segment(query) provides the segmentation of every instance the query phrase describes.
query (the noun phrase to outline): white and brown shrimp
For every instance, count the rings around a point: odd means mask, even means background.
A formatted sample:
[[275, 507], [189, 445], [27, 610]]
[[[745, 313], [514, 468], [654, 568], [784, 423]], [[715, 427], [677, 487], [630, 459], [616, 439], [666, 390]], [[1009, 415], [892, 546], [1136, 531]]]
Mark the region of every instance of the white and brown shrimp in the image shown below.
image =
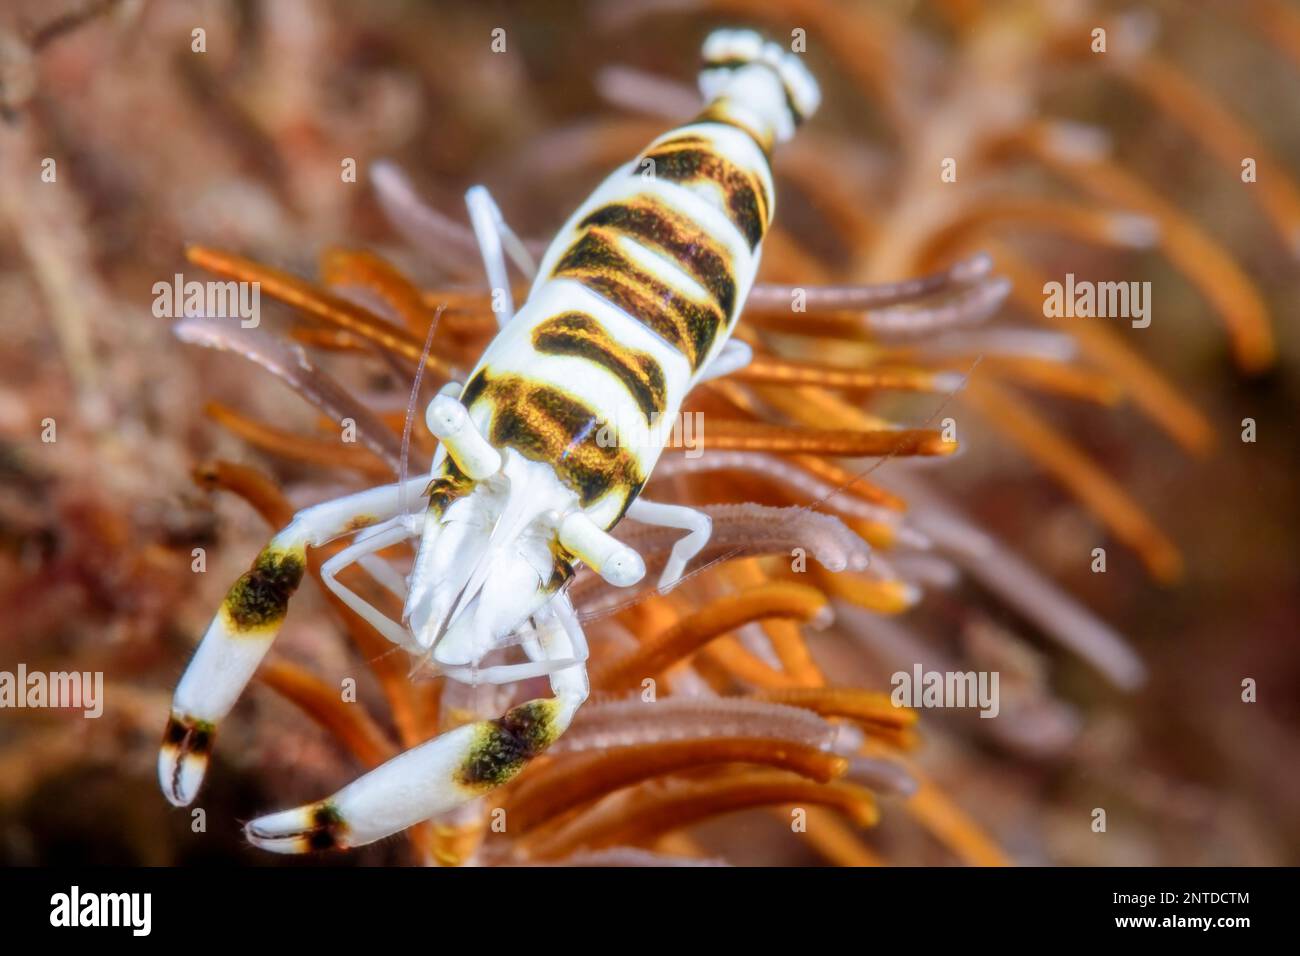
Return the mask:
[[[429, 475], [337, 499], [302, 511], [267, 545], [229, 592], [177, 689], [159, 760], [160, 784], [171, 803], [187, 806], [199, 792], [215, 734], [272, 644], [306, 567], [306, 550], [345, 535], [356, 537], [321, 569], [324, 582], [340, 599], [395, 645], [431, 660], [441, 673], [457, 681], [507, 683], [546, 674], [555, 696], [518, 705], [497, 719], [464, 725], [395, 757], [323, 801], [253, 820], [245, 830], [253, 844], [280, 852], [366, 844], [450, 810], [508, 781], [563, 733], [588, 694], [586, 640], [563, 586], [582, 562], [615, 586], [632, 586], [646, 574], [641, 555], [609, 534], [622, 518], [684, 530], [658, 583], [669, 588], [710, 538], [711, 522], [703, 512], [638, 497], [694, 384], [745, 366], [751, 350], [730, 337], [752, 285], [775, 202], [768, 154], [819, 106], [819, 88], [796, 57], [749, 31], [717, 31], [705, 43], [700, 85], [708, 106], [694, 122], [665, 134], [604, 182], [565, 225], [543, 256], [527, 301], [513, 311], [505, 257], [530, 270], [532, 260], [482, 187], [471, 189], [466, 199], [491, 284], [501, 298], [500, 329], [463, 386], [449, 385], [428, 405], [425, 422], [442, 443]], [[388, 618], [338, 581], [338, 572], [392, 545], [418, 537], [419, 549], [405, 588], [402, 620]], [[521, 641], [527, 663], [486, 665], [483, 659], [506, 643]], [[405, 513], [406, 500], [424, 500], [420, 514]]]

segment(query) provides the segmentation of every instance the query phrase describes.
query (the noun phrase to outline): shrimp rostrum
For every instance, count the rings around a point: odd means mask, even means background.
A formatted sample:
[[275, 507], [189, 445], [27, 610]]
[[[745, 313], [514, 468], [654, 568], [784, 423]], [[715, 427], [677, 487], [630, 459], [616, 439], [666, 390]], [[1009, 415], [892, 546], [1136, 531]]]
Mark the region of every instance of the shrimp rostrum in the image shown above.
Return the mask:
[[[254, 819], [245, 829], [251, 843], [278, 852], [365, 845], [456, 807], [510, 780], [563, 733], [588, 694], [586, 641], [564, 587], [582, 562], [615, 586], [632, 586], [647, 573], [641, 556], [609, 533], [622, 518], [683, 530], [658, 583], [671, 587], [711, 536], [709, 518], [691, 508], [639, 498], [693, 384], [744, 367], [751, 352], [730, 336], [752, 284], [775, 198], [768, 156], [819, 105], [819, 88], [796, 56], [750, 31], [716, 31], [705, 42], [700, 85], [707, 105], [697, 120], [667, 133], [606, 179], [566, 223], [539, 263], [528, 297], [516, 313], [510, 301], [506, 257], [530, 270], [532, 261], [484, 188], [471, 188], [466, 201], [499, 307], [500, 328], [465, 383], [445, 387], [427, 406], [425, 422], [441, 443], [428, 476], [351, 495], [304, 510], [272, 539], [229, 591], [177, 689], [159, 760], [160, 785], [173, 805], [192, 803], [205, 775], [217, 725], [226, 717], [270, 647], [305, 571], [306, 550], [350, 534], [354, 539], [322, 566], [322, 581], [347, 605], [395, 645], [426, 659], [449, 680], [502, 684], [539, 676], [549, 678], [553, 697], [521, 703], [496, 719], [463, 725], [395, 757], [322, 801]], [[390, 619], [340, 582], [338, 572], [355, 562], [370, 567], [378, 551], [417, 538], [401, 621]], [[490, 663], [489, 654], [518, 643], [527, 659], [521, 663]], [[407, 499], [421, 504], [415, 515], [405, 513]]]

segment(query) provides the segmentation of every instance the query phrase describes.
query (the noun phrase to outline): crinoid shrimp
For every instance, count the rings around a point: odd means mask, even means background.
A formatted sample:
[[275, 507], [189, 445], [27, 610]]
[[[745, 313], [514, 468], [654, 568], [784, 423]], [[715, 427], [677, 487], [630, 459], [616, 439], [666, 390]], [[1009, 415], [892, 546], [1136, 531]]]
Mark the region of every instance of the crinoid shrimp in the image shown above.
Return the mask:
[[[711, 537], [710, 517], [695, 509], [640, 498], [688, 393], [698, 383], [745, 367], [751, 348], [730, 336], [750, 292], [775, 204], [769, 155], [819, 107], [819, 88], [797, 56], [749, 31], [721, 30], [706, 39], [699, 82], [707, 106], [694, 121], [664, 134], [605, 180], [568, 220], [536, 266], [484, 187], [467, 194], [470, 217], [498, 303], [499, 330], [463, 384], [450, 383], [428, 405], [424, 420], [441, 443], [430, 474], [329, 501], [298, 513], [232, 586], [177, 688], [159, 759], [160, 785], [173, 805], [189, 805], [202, 784], [218, 724], [226, 717], [269, 650], [304, 574], [307, 549], [350, 534], [353, 541], [323, 565], [323, 582], [391, 643], [427, 660], [450, 680], [504, 684], [545, 675], [554, 695], [517, 705], [496, 719], [466, 724], [398, 755], [322, 801], [252, 820], [245, 829], [250, 842], [278, 853], [365, 845], [457, 807], [505, 783], [563, 734], [588, 695], [587, 642], [564, 586], [584, 563], [613, 586], [631, 587], [647, 573], [641, 554], [609, 533], [624, 518], [683, 531], [657, 583], [670, 588]], [[410, 575], [400, 585], [405, 603], [401, 620], [390, 619], [340, 582], [338, 572], [402, 541], [419, 541]], [[506, 258], [537, 275], [526, 300], [516, 311], [510, 295]], [[521, 663], [489, 663], [488, 654], [518, 643], [527, 657]], [[407, 514], [407, 500], [424, 506]]]

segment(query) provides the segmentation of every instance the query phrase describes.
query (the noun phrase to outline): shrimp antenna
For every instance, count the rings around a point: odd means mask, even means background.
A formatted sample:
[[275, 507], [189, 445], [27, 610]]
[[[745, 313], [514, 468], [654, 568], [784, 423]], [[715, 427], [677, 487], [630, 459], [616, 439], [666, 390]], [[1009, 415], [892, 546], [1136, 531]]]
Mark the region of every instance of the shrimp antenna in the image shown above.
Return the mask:
[[432, 343], [440, 318], [445, 309], [445, 304], [440, 304], [431, 321], [416, 370], [406, 412], [402, 436], [398, 478], [400, 513], [409, 516], [406, 486], [408, 467], [410, 443], [415, 413], [418, 403], [421, 385]]

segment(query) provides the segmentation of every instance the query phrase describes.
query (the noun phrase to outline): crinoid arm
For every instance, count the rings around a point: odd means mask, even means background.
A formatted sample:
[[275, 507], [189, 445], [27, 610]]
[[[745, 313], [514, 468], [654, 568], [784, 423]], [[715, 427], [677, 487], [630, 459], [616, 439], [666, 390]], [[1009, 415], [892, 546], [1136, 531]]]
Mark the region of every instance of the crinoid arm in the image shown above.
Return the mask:
[[[165, 795], [176, 807], [191, 804], [202, 783], [218, 723], [229, 713], [278, 635], [291, 596], [298, 588], [306, 567], [306, 549], [397, 517], [404, 497], [402, 485], [394, 484], [368, 490], [309, 508], [299, 514], [262, 549], [251, 568], [233, 584], [177, 687], [159, 758], [159, 781]], [[419, 495], [428, 479], [423, 476], [406, 483], [406, 495]]]

